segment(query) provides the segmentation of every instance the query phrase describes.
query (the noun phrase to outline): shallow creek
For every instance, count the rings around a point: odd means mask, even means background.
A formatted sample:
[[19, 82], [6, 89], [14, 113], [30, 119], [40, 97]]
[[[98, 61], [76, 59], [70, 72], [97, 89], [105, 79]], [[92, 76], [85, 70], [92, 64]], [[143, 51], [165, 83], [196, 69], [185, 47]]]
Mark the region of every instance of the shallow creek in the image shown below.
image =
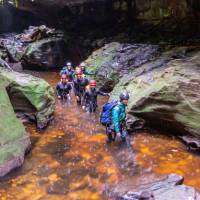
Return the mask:
[[[130, 153], [117, 142], [111, 145], [105, 145], [106, 138], [104, 128], [99, 123], [99, 111], [103, 103], [108, 100], [104, 97], [99, 97], [99, 107], [96, 114], [89, 114], [82, 111], [73, 100], [68, 103], [62, 103], [57, 100], [56, 104], [55, 119], [43, 133], [38, 133], [33, 124], [25, 124], [31, 136], [32, 144], [32, 150], [26, 157], [24, 165], [21, 168], [14, 171], [4, 178], [0, 180], [0, 200], [65, 200], [72, 200], [109, 199], [102, 194], [105, 186], [115, 185], [126, 178], [133, 179], [140, 177], [145, 178], [145, 174], [153, 174], [152, 178], [158, 174], [176, 173], [185, 176], [185, 184], [193, 186], [200, 191], [200, 157], [192, 154], [187, 151], [185, 146], [177, 139], [160, 134], [141, 133], [132, 138], [132, 145], [135, 153]], [[59, 79], [58, 74], [53, 72], [44, 72], [34, 74], [47, 80], [54, 88]], [[128, 154], [128, 160], [124, 157]]]

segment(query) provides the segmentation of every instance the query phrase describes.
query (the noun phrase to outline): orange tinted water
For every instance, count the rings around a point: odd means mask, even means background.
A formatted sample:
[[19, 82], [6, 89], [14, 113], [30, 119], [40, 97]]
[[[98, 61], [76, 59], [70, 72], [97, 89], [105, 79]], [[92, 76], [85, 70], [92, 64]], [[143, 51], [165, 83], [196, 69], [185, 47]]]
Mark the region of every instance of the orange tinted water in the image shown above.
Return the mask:
[[[125, 151], [119, 148], [118, 142], [108, 147], [105, 143], [106, 138], [103, 127], [98, 124], [100, 107], [97, 113], [92, 115], [84, 112], [78, 107], [74, 101], [64, 104], [58, 101], [56, 103], [55, 119], [42, 135], [36, 131], [34, 125], [30, 124], [26, 124], [27, 130], [31, 133], [32, 147], [32, 152], [26, 157], [24, 165], [21, 168], [16, 170], [0, 181], [0, 199], [17, 200], [65, 200], [77, 200], [108, 199], [101, 193], [106, 185], [114, 185], [130, 176], [129, 170], [122, 170], [120, 165], [124, 158], [120, 157], [119, 151]], [[166, 136], [158, 135], [152, 135], [148, 133], [143, 133], [135, 136], [132, 142], [133, 147], [136, 153], [136, 160], [139, 167], [133, 178], [137, 176], [144, 176], [145, 173], [158, 173], [162, 174], [173, 173], [177, 173], [184, 176], [186, 184], [191, 185], [200, 190], [200, 158], [186, 151], [184, 145], [177, 140]], [[55, 86], [59, 78], [56, 72], [35, 74], [46, 79], [51, 85]], [[108, 99], [99, 97], [99, 105], [101, 105]]]

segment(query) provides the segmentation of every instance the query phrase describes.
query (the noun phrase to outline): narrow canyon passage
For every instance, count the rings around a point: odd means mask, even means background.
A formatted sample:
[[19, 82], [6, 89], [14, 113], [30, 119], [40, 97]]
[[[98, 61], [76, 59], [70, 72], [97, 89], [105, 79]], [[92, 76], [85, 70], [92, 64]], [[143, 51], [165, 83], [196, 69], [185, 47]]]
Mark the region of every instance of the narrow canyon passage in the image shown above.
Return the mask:
[[[0, 199], [17, 200], [29, 199], [34, 200], [61, 200], [63, 199], [72, 200], [109, 199], [103, 193], [105, 188], [116, 184], [125, 179], [138, 180], [145, 179], [145, 175], [150, 174], [153, 179], [158, 174], [176, 173], [185, 176], [185, 184], [193, 186], [200, 191], [200, 174], [200, 158], [186, 151], [186, 147], [176, 139], [164, 135], [145, 133], [137, 134], [132, 140], [132, 145], [135, 153], [130, 152], [125, 148], [120, 147], [118, 142], [109, 146], [105, 144], [106, 138], [104, 127], [99, 124], [99, 114], [102, 104], [108, 100], [104, 97], [99, 97], [99, 109], [96, 114], [89, 114], [84, 112], [76, 104], [74, 99], [70, 102], [66, 103], [56, 102], [55, 119], [45, 131], [41, 134], [37, 132], [34, 125], [30, 124], [26, 124], [27, 130], [31, 135], [32, 145], [32, 150], [26, 157], [24, 165], [20, 168], [12, 172], [7, 176], [0, 180]], [[58, 74], [54, 72], [42, 72], [34, 74], [45, 79], [54, 87], [59, 80]]]

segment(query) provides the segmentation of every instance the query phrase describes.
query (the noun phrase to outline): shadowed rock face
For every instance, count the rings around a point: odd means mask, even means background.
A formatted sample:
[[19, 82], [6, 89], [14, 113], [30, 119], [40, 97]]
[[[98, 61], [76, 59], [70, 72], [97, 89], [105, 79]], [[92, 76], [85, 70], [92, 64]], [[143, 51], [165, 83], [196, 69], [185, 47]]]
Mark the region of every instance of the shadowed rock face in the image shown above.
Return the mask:
[[103, 0], [76, 0], [72, 1], [66, 0], [51, 1], [47, 0], [41, 1], [37, 0], [33, 1], [26, 0], [28, 1], [18, 1], [18, 8], [22, 10], [28, 11], [34, 13], [36, 16], [39, 15], [45, 19], [48, 23], [56, 26], [60, 25], [64, 25], [66, 29], [74, 28], [78, 29], [82, 28], [86, 25], [92, 25], [105, 23], [108, 19], [114, 19], [110, 12], [112, 11], [112, 1], [108, 0], [109, 1]]
[[[29, 0], [23, 1], [25, 0], [19, 0], [18, 3], [19, 8], [30, 11], [34, 13], [37, 13], [42, 10], [47, 9], [47, 10], [53, 7], [55, 10], [52, 12], [55, 14], [60, 10], [64, 8], [68, 8], [72, 15], [75, 14], [79, 15], [80, 14], [92, 14], [92, 9], [98, 9], [97, 5], [105, 12], [107, 8], [121, 12], [135, 11], [137, 13], [132, 13], [132, 16], [136, 16], [138, 18], [149, 21], [150, 20], [156, 20], [164, 18], [171, 17], [183, 18], [187, 16], [194, 6], [198, 8], [198, 1], [196, 0], [191, 1], [183, 0], [168, 0], [164, 1], [156, 0], [121, 0], [123, 1], [115, 0], [72, 0], [74, 1], [68, 0], [60, 0], [54, 1], [46, 0], [42, 1], [36, 0], [33, 1]], [[47, 15], [47, 13], [43, 13], [42, 15]]]
[[10, 63], [14, 63], [21, 62], [24, 69], [25, 68], [32, 69], [47, 70], [53, 68], [60, 68], [65, 63], [68, 50], [66, 40], [63, 32], [58, 30], [48, 28], [44, 25], [42, 25], [37, 27], [31, 26], [21, 34], [4, 34], [0, 40], [0, 57]]
[[[1, 0], [0, 7], [0, 33], [5, 32], [21, 31], [26, 28], [31, 24], [32, 25], [39, 25], [41, 24], [41, 20], [39, 16], [38, 17], [33, 14], [33, 13], [26, 11], [18, 9], [17, 9], [10, 4], [6, 4], [3, 6], [2, 7], [2, 2]], [[7, 1], [3, 1], [5, 2]]]
[[[58, 68], [64, 64], [66, 58], [67, 46], [64, 36], [63, 32], [61, 31], [55, 31], [54, 29], [50, 29], [45, 26], [41, 26], [39, 27], [29, 27], [29, 30], [25, 31], [27, 32], [23, 34], [19, 38], [24, 42], [28, 42], [28, 44], [26, 48], [22, 57], [22, 64], [24, 68], [27, 68], [32, 69], [35, 67], [38, 69], [45, 70], [53, 68]], [[24, 37], [28, 37], [27, 40], [23, 41]]]
[[[179, 31], [179, 33], [191, 32], [190, 28], [194, 28], [194, 20], [197, 27], [196, 31], [199, 30], [198, 24], [200, 15], [200, 6], [198, 0], [167, 0], [163, 1], [157, 0], [73, 0], [54, 0], [56, 1], [46, 0], [41, 1], [39, 0], [19, 0], [15, 2], [17, 9], [30, 12], [42, 18], [49, 25], [57, 26], [65, 28], [67, 30], [73, 30], [86, 29], [89, 27], [96, 27], [100, 25], [113, 26], [117, 24], [126, 24], [128, 21], [128, 26], [132, 27], [136, 27], [140, 24], [145, 24], [145, 27], [148, 24], [155, 26], [158, 32], [162, 31], [164, 33], [173, 33], [173, 31]], [[189, 25], [190, 29], [183, 27], [188, 27]]]

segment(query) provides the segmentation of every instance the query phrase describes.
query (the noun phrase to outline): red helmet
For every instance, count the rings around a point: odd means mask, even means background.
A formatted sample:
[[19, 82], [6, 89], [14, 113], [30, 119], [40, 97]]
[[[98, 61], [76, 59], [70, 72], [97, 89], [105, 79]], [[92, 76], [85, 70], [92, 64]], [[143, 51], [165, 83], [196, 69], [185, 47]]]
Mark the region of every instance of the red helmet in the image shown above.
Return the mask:
[[66, 74], [62, 74], [61, 77], [61, 79], [67, 79], [67, 75]]
[[76, 71], [76, 75], [82, 75], [83, 73], [81, 69], [77, 69]]
[[89, 86], [95, 86], [96, 88], [96, 80], [91, 80], [89, 84], [91, 85]]

